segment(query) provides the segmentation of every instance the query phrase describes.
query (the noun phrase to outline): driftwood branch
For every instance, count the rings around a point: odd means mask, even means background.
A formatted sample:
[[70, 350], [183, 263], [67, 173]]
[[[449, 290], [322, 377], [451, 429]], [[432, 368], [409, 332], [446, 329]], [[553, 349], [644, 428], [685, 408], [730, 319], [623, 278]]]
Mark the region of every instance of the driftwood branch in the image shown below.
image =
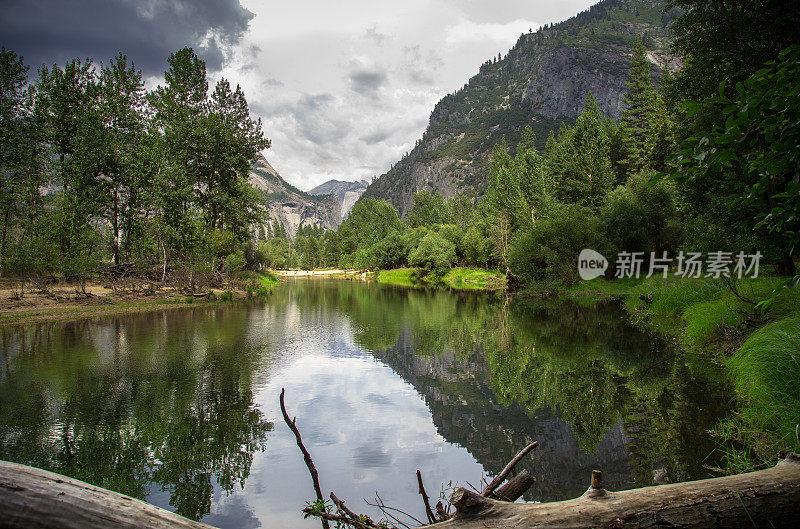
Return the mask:
[[483, 496], [488, 497], [492, 497], [495, 491], [503, 482], [519, 462], [531, 451], [536, 448], [539, 444], [536, 440], [521, 450], [486, 487], [483, 492]]
[[337, 497], [332, 491], [330, 497], [334, 504], [342, 515], [348, 517], [349, 519], [348, 523], [358, 529], [369, 529], [377, 527], [370, 518], [365, 516], [360, 516], [345, 506], [344, 502]]
[[527, 470], [522, 470], [518, 475], [509, 480], [495, 491], [493, 495], [496, 499], [504, 501], [513, 502], [519, 498], [534, 484], [536, 480]]
[[[290, 419], [286, 409], [284, 399], [285, 390], [283, 387], [279, 398], [282, 415], [287, 425], [294, 434], [297, 444], [303, 455], [306, 465], [311, 476], [317, 500], [324, 503], [317, 471], [310, 454], [304, 445], [299, 431], [295, 423], [297, 419]], [[328, 519], [321, 518], [321, 522], [324, 529], [329, 529]]]
[[388, 511], [393, 511], [403, 515], [421, 526], [428, 525], [424, 522], [423, 522], [412, 515], [398, 508], [389, 506], [385, 504], [379, 494], [376, 491], [376, 503], [371, 503], [365, 499], [365, 504], [378, 508], [386, 515], [391, 518], [396, 522], [404, 527], [409, 528], [411, 527], [409, 525], [393, 515]]
[[704, 480], [655, 486], [612, 493], [602, 488], [602, 475], [593, 472], [593, 485], [582, 497], [565, 501], [533, 504], [511, 503], [489, 499], [462, 488], [455, 492], [451, 500], [457, 512], [452, 519], [430, 527], [440, 529], [482, 529], [486, 527], [509, 529], [531, 529], [540, 527], [581, 529], [622, 527], [626, 529], [675, 528], [696, 528], [707, 527], [739, 529], [743, 527], [796, 527], [800, 522], [800, 456], [790, 453], [771, 468], [754, 472]]
[[431, 524], [436, 522], [437, 518], [435, 517], [430, 505], [429, 498], [425, 490], [421, 474], [421, 470], [417, 469], [416, 473], [419, 489], [419, 493], [422, 497], [428, 520]]
[[135, 529], [146, 527], [165, 529], [213, 529], [208, 525], [193, 521], [142, 501], [55, 473], [15, 463], [0, 461], [0, 526], [4, 529], [96, 529], [104, 528]]

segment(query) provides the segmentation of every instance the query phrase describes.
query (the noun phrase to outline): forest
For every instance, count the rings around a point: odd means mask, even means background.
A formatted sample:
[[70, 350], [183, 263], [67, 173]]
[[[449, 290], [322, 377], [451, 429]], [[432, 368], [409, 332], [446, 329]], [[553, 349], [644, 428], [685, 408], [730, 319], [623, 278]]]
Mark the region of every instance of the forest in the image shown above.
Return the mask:
[[165, 276], [240, 270], [253, 258], [246, 254], [253, 224], [263, 219], [263, 196], [248, 184], [249, 169], [260, 151], [270, 146], [258, 121], [251, 119], [243, 91], [222, 78], [210, 93], [205, 63], [188, 47], [171, 54], [163, 85], [146, 92], [141, 74], [122, 52], [107, 63], [73, 60], [62, 66], [42, 66], [34, 83], [28, 80], [29, 68], [15, 52], [3, 48], [0, 56], [2, 136], [0, 271], [4, 276], [82, 281], [102, 266], [130, 263], [142, 274]]
[[[590, 92], [575, 123], [564, 123], [539, 148], [533, 125], [526, 127], [515, 144], [499, 141], [487, 163], [485, 188], [481, 197], [420, 191], [403, 219], [387, 201], [362, 197], [336, 232], [306, 225], [291, 239], [284, 227], [265, 218], [264, 195], [248, 185], [248, 174], [260, 151], [270, 147], [259, 121], [251, 118], [243, 90], [223, 78], [210, 90], [205, 63], [188, 47], [171, 54], [162, 85], [146, 91], [141, 72], [122, 53], [99, 65], [88, 59], [41, 67], [34, 79], [22, 57], [4, 47], [0, 53], [0, 190], [0, 276], [42, 282], [83, 282], [97, 272], [125, 265], [155, 281], [178, 280], [189, 292], [199, 285], [220, 284], [243, 270], [337, 268], [370, 271], [405, 269], [407, 281], [434, 283], [457, 266], [505, 273], [511, 287], [533, 296], [604, 291], [624, 293], [631, 316], [675, 339], [681, 348], [720, 352], [729, 363], [739, 391], [753, 406], [729, 425], [727, 435], [753, 448], [731, 467], [772, 457], [775, 446], [792, 445], [800, 407], [797, 378], [797, 248], [800, 241], [800, 13], [788, 2], [712, 4], [695, 0], [673, 0], [666, 8], [681, 10], [672, 27], [675, 49], [684, 66], [654, 84], [643, 38], [633, 40], [624, 112], [618, 123], [601, 113]], [[580, 283], [577, 255], [590, 248], [610, 260], [604, 276], [617, 282]], [[686, 277], [689, 256], [713, 259], [716, 267]], [[627, 283], [632, 258], [639, 258], [637, 273], [670, 280]], [[678, 270], [658, 260], [674, 257]]]

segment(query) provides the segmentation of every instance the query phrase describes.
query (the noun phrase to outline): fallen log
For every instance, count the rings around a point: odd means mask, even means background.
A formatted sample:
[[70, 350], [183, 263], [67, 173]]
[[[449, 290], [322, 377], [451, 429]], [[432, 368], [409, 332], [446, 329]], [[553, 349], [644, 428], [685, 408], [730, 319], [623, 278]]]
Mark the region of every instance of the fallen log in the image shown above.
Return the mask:
[[533, 504], [510, 503], [487, 498], [462, 488], [456, 491], [451, 500], [457, 511], [452, 519], [429, 527], [440, 529], [529, 529], [542, 527], [579, 529], [584, 528], [687, 528], [800, 527], [800, 457], [796, 454], [788, 454], [773, 467], [765, 470], [711, 479], [655, 486], [616, 492], [603, 490], [600, 472], [593, 472], [591, 486], [583, 496], [572, 500]]
[[148, 527], [164, 529], [213, 529], [208, 525], [193, 521], [145, 502], [74, 479], [47, 471], [15, 463], [0, 461], [0, 529], [82, 529], [109, 528], [130, 529]]

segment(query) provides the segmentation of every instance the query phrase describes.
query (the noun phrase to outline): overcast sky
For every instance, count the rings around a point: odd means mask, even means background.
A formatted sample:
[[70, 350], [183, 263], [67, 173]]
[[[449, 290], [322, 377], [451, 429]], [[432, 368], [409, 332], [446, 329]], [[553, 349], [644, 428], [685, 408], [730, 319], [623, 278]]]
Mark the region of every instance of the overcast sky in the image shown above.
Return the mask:
[[23, 55], [34, 71], [41, 63], [63, 62], [67, 58], [86, 56], [105, 61], [119, 51], [125, 52], [144, 73], [150, 87], [161, 82], [169, 52], [191, 44], [206, 61], [212, 82], [222, 76], [243, 86], [252, 114], [262, 118], [266, 136], [273, 141], [265, 156], [288, 182], [307, 190], [329, 179], [351, 180], [366, 179], [382, 174], [420, 139], [435, 102], [463, 85], [486, 59], [507, 52], [523, 31], [568, 18], [597, 1], [585, 0], [404, 0], [392, 2], [369, 0], [297, 0], [293, 1], [229, 0], [0, 0], [0, 44]]

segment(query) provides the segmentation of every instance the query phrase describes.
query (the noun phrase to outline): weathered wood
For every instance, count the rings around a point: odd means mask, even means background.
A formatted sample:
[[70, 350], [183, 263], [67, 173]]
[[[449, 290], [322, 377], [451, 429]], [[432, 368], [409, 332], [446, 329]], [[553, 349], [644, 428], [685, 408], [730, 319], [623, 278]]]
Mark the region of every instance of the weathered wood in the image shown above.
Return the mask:
[[47, 471], [11, 462], [0, 461], [0, 529], [90, 529], [111, 527], [121, 529], [148, 528], [171, 529], [213, 529], [208, 525], [193, 521], [142, 501], [71, 478]]
[[[310, 454], [303, 443], [299, 430], [296, 425], [296, 418], [290, 419], [286, 409], [284, 400], [285, 390], [283, 387], [279, 397], [280, 408], [285, 422], [295, 436], [296, 442], [304, 457], [305, 462], [312, 479], [312, 482], [318, 502], [324, 502], [319, 481], [318, 473]], [[328, 519], [322, 518], [321, 522], [323, 529], [329, 529]]]
[[429, 502], [429, 498], [425, 490], [421, 474], [421, 470], [417, 469], [416, 474], [418, 482], [419, 487], [418, 492], [422, 497], [424, 505], [426, 511], [426, 515], [429, 523], [434, 523], [438, 520], [434, 515]]
[[492, 497], [494, 492], [503, 482], [509, 474], [522, 459], [531, 451], [536, 448], [539, 444], [536, 440], [521, 450], [504, 468], [486, 487], [483, 492], [483, 496]]
[[535, 479], [528, 470], [522, 470], [519, 474], [510, 479], [494, 492], [494, 497], [497, 499], [502, 501], [513, 502], [519, 498], [535, 483]]
[[790, 453], [774, 467], [760, 471], [718, 478], [648, 487], [612, 493], [601, 488], [591, 489], [579, 498], [565, 501], [533, 504], [509, 503], [485, 498], [463, 488], [456, 491], [451, 501], [458, 511], [450, 520], [429, 527], [440, 529], [529, 529], [542, 527], [579, 529], [584, 528], [692, 528], [707, 527], [740, 529], [744, 527], [800, 527], [800, 456]]

